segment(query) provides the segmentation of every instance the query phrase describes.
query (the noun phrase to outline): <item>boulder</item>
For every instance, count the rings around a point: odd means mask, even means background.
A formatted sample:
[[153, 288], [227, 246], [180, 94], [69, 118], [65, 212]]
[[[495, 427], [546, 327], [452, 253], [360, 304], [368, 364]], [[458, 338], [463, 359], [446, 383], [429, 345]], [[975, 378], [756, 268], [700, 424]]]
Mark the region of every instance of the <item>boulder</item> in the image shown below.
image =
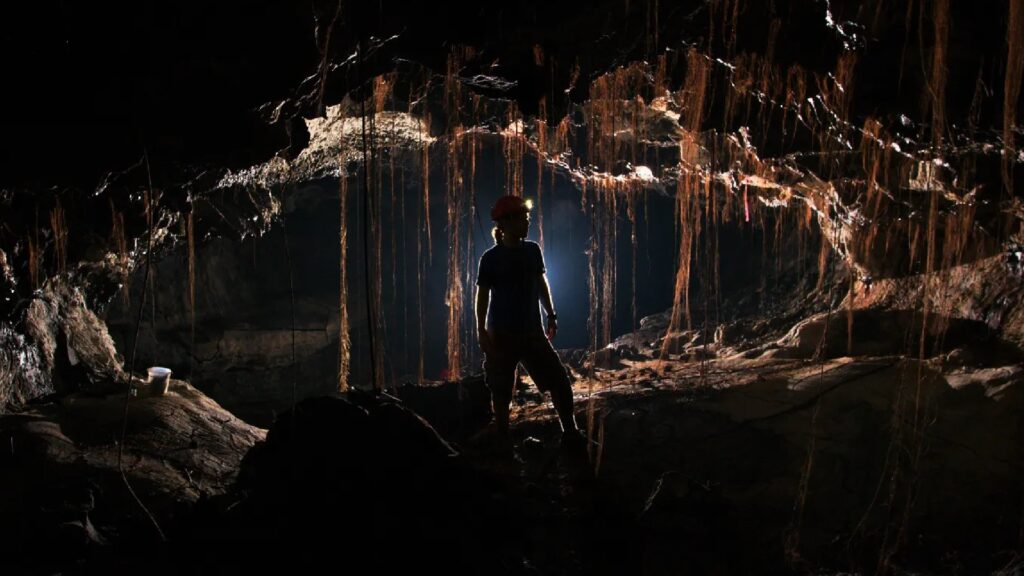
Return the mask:
[[[46, 555], [21, 554], [18, 561], [37, 570], [63, 571], [76, 565], [91, 548], [111, 542], [158, 542], [159, 534], [138, 503], [142, 502], [166, 536], [176, 521], [200, 500], [225, 493], [232, 484], [243, 456], [266, 432], [242, 422], [185, 382], [173, 380], [166, 395], [132, 397], [126, 407], [123, 393], [103, 397], [74, 393], [56, 402], [31, 406], [28, 410], [0, 417], [0, 537], [14, 549], [46, 550]], [[69, 545], [53, 548], [45, 543], [55, 540]]]
[[426, 421], [391, 398], [352, 394], [347, 397], [335, 396], [311, 398], [298, 403], [293, 410], [281, 415], [266, 436], [244, 459], [236, 489], [194, 520], [192, 535], [196, 549], [218, 555], [214, 569], [246, 567], [257, 569], [270, 563], [295, 560], [297, 567], [314, 567], [341, 560], [388, 573], [398, 570], [442, 570], [446, 573], [464, 574], [502, 565], [501, 558], [517, 558], [515, 527], [497, 492], [462, 464], [461, 457]]

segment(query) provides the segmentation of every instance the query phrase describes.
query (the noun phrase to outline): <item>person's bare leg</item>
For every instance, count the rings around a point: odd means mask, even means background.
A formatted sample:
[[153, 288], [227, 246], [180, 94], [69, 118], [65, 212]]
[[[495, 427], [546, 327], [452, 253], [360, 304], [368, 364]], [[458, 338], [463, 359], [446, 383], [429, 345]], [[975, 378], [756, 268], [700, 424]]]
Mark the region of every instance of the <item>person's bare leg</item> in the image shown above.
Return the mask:
[[578, 428], [574, 414], [574, 404], [571, 383], [566, 369], [548, 340], [542, 335], [531, 341], [529, 353], [523, 357], [524, 365], [540, 388], [549, 392], [553, 404], [564, 434], [577, 434]]

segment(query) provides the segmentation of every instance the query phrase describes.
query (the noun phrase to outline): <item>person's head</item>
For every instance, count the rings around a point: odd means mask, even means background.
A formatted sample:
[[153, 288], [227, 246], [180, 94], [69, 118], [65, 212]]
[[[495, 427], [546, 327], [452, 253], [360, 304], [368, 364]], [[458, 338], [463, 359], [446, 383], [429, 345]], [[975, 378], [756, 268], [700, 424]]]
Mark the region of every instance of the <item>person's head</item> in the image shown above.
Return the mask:
[[525, 238], [529, 229], [531, 202], [516, 196], [506, 195], [498, 199], [491, 210], [491, 217], [495, 224], [492, 233], [496, 244], [500, 244], [505, 237], [515, 240], [520, 240]]

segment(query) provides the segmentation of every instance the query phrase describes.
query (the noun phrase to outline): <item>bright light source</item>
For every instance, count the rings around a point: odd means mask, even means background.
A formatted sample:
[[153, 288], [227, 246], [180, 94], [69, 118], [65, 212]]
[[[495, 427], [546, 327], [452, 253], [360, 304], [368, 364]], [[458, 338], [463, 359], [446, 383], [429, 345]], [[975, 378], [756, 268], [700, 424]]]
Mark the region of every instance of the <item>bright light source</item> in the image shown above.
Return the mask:
[[533, 203], [531, 199], [526, 199], [525, 201], [525, 205], [527, 209], [528, 210], [532, 210], [533, 206]]

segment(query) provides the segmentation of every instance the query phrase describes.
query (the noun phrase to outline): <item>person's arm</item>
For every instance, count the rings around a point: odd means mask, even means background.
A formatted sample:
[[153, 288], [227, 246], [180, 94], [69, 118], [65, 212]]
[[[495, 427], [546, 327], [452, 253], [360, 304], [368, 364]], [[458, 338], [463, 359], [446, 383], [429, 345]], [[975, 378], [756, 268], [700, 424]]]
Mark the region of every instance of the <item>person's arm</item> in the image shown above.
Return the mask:
[[547, 278], [546, 273], [542, 273], [540, 279], [539, 295], [541, 304], [547, 315], [547, 320], [546, 325], [548, 338], [553, 339], [557, 331], [557, 318], [553, 304], [550, 290], [550, 286]]
[[489, 300], [490, 286], [478, 286], [477, 290], [476, 301], [477, 332], [481, 348], [485, 353], [490, 353], [490, 338], [486, 328], [486, 320], [489, 304]]

